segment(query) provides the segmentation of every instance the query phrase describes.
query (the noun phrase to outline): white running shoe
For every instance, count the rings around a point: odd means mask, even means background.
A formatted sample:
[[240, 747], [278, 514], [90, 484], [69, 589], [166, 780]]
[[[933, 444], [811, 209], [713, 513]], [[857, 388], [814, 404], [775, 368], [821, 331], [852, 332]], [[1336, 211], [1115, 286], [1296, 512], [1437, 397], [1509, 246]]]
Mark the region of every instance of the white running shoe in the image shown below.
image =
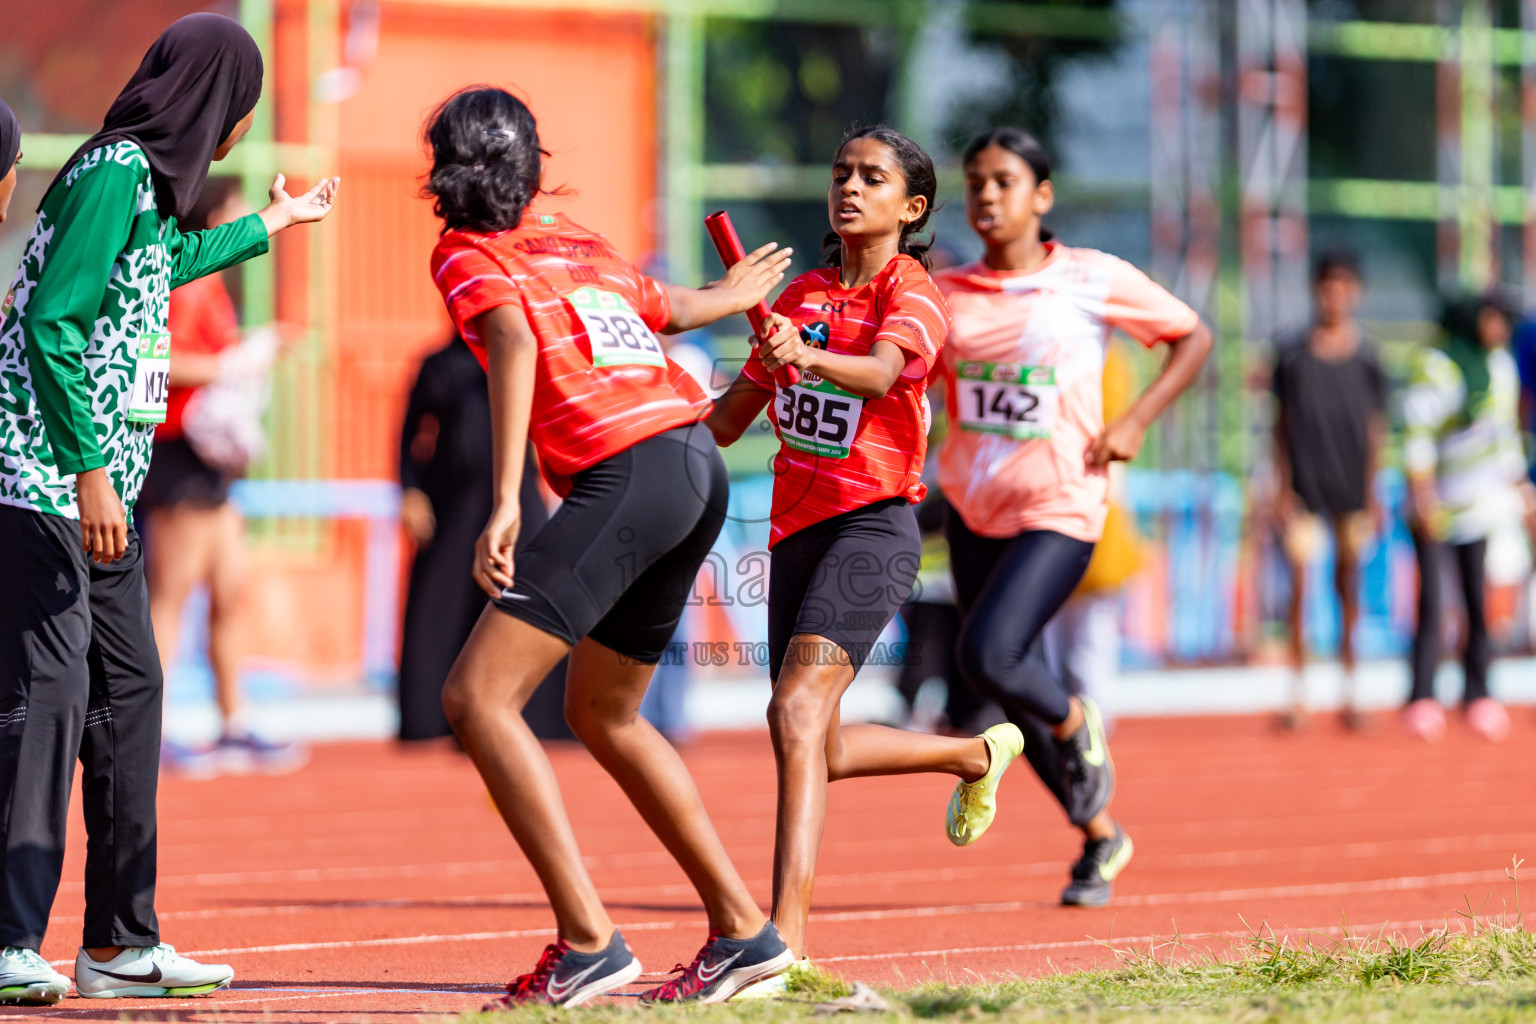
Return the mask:
[[806, 957], [801, 957], [782, 972], [742, 988], [729, 998], [731, 1002], [755, 1000], [774, 1000], [788, 998], [791, 981], [798, 975], [811, 969], [811, 961]]
[[0, 950], [0, 1004], [51, 1005], [58, 1003], [68, 992], [71, 980], [52, 969], [36, 950], [21, 947], [7, 946]]
[[172, 946], [163, 943], [152, 947], [128, 947], [110, 961], [97, 962], [82, 949], [77, 953], [75, 978], [78, 995], [87, 998], [142, 997], [178, 997], [200, 995], [228, 986], [233, 978], [233, 969], [226, 965], [204, 965], [176, 953]]

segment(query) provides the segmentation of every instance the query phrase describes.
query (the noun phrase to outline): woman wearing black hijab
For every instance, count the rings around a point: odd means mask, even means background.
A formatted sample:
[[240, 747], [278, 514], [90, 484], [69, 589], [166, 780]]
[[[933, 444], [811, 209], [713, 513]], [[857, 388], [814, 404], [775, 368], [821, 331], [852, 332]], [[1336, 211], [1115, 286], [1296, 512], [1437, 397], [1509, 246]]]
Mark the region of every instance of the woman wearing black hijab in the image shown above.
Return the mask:
[[8, 807], [0, 837], [0, 1002], [57, 1002], [69, 987], [37, 954], [60, 879], [72, 766], [79, 759], [88, 839], [83, 940], [74, 971], [77, 991], [86, 997], [192, 995], [223, 987], [233, 978], [228, 966], [196, 964], [160, 942], [154, 903], [156, 852], [155, 804], [160, 740], [162, 679], [150, 623], [141, 548], [128, 519], [147, 470], [155, 424], [163, 419], [172, 341], [165, 326], [170, 289], [267, 251], [269, 235], [294, 223], [320, 220], [333, 205], [338, 182], [328, 178], [300, 197], [289, 197], [279, 175], [265, 210], [212, 230], [182, 235], [176, 224], [197, 199], [212, 160], [222, 159], [249, 128], [261, 85], [262, 61], [258, 46], [235, 21], [209, 13], [179, 19], [158, 38], [94, 135], [66, 163], [45, 194], [15, 282], [0, 310], [0, 471], [0, 546], [9, 572], [0, 593], [0, 806]]
[[14, 191], [18, 177], [16, 166], [20, 153], [20, 126], [13, 112], [4, 102], [0, 100], [0, 223], [5, 220], [9, 202]]

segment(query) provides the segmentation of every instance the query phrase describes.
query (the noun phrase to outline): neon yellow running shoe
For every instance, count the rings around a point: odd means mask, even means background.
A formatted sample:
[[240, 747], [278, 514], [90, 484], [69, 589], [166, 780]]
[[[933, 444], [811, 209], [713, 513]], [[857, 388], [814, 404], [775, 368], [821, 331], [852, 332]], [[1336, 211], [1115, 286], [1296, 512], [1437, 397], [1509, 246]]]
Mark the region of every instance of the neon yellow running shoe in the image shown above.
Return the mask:
[[996, 791], [1002, 775], [1017, 756], [1023, 752], [1024, 736], [1014, 724], [1006, 722], [987, 729], [982, 736], [990, 755], [990, 763], [986, 774], [976, 781], [958, 783], [949, 802], [947, 810], [946, 833], [950, 841], [957, 846], [965, 846], [977, 841], [991, 825], [996, 813]]

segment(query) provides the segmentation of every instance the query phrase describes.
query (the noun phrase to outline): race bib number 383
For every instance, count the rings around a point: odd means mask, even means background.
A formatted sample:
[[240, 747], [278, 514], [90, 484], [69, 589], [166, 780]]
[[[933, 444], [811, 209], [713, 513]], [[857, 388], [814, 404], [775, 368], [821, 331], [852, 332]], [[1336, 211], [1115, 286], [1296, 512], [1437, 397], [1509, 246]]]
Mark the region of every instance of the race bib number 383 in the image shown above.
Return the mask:
[[602, 368], [629, 365], [666, 366], [666, 358], [658, 339], [623, 296], [591, 287], [583, 287], [565, 296], [586, 329], [590, 340], [594, 368]]
[[164, 332], [145, 332], [138, 340], [127, 418], [130, 422], [148, 424], [164, 423], [166, 417], [171, 347], [171, 335]]
[[1060, 410], [1060, 393], [1054, 367], [1035, 367], [1006, 363], [962, 362], [957, 367], [957, 412], [963, 430], [1002, 434], [1021, 440], [1051, 438]]
[[775, 415], [783, 444], [793, 449], [815, 455], [839, 459], [847, 458], [857, 430], [864, 403], [863, 397], [841, 390], [829, 382], [808, 374], [802, 377], [801, 383], [778, 391]]

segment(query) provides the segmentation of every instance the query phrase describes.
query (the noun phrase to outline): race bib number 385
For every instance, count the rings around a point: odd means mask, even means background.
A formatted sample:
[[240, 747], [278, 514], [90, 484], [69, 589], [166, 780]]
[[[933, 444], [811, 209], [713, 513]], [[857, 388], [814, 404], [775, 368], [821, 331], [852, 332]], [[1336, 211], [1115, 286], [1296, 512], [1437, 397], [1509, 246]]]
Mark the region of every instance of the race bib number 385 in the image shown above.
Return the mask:
[[1060, 390], [1056, 380], [1054, 367], [1035, 367], [1005, 363], [961, 362], [957, 368], [957, 412], [963, 430], [1002, 434], [1021, 440], [1051, 438], [1060, 410]]
[[583, 287], [565, 296], [586, 329], [590, 340], [594, 368], [601, 368], [628, 365], [666, 366], [666, 359], [658, 339], [623, 296], [591, 287]]
[[138, 340], [127, 418], [130, 422], [148, 424], [164, 423], [166, 417], [171, 345], [171, 335], [164, 332], [149, 332], [141, 335]]
[[818, 456], [841, 459], [847, 458], [857, 430], [864, 403], [863, 397], [841, 390], [829, 382], [808, 374], [802, 377], [801, 383], [778, 391], [775, 415], [782, 441], [787, 447]]

